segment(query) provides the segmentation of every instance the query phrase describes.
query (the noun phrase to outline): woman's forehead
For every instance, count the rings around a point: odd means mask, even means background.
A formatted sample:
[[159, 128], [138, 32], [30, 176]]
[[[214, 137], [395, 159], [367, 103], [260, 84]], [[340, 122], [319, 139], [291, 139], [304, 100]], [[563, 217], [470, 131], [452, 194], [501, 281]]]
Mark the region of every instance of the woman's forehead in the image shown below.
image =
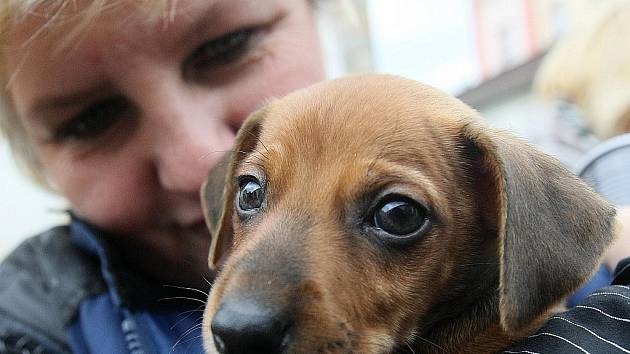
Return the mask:
[[[82, 0], [22, 1], [6, 2], [1, 10], [5, 12], [0, 18], [0, 25], [2, 36], [0, 43], [0, 64], [11, 78], [15, 79], [15, 70], [27, 65], [29, 55], [40, 56], [45, 53], [48, 60], [53, 60], [60, 56], [65, 57], [70, 49], [76, 49], [79, 43], [94, 39], [93, 33], [100, 33], [101, 36], [114, 31], [129, 31], [133, 25], [138, 33], [141, 27], [155, 26], [157, 17], [148, 16], [153, 11], [164, 10], [167, 1], [163, 0], [134, 2], [130, 1], [98, 0], [90, 1]], [[176, 2], [182, 4], [171, 9], [173, 12], [196, 3], [200, 4], [204, 1], [183, 0]], [[10, 79], [1, 77], [2, 81]]]
[[95, 26], [112, 31], [171, 31], [173, 27], [194, 20], [195, 15], [201, 15], [207, 8], [220, 8], [221, 2], [231, 2], [224, 0], [181, 0], [170, 2], [165, 0], [143, 1], [124, 0], [76, 1], [56, 1], [60, 6], [50, 6], [49, 2], [42, 2], [22, 15], [17, 8], [5, 10], [8, 15], [3, 26], [8, 36], [23, 44], [37, 37], [44, 37], [50, 41], [69, 38], [69, 43], [75, 39], [72, 34], [76, 35], [84, 32]]
[[[116, 1], [112, 0], [76, 1], [64, 0], [57, 3], [68, 3], [64, 6], [50, 6], [50, 2], [42, 2], [23, 17], [16, 13], [4, 22], [0, 24], [0, 28], [4, 28], [0, 51], [12, 50], [11, 56], [15, 56], [17, 52], [44, 50], [48, 56], [59, 54], [66, 55], [68, 50], [84, 42], [102, 39], [112, 39], [118, 47], [125, 44], [127, 38], [134, 42], [141, 43], [152, 37], [160, 36], [162, 42], [168, 42], [169, 36], [182, 35], [184, 31], [194, 32], [207, 27], [216, 27], [236, 16], [241, 12], [256, 7], [261, 9], [282, 0], [259, 2], [252, 0], [182, 0], [174, 1], [158, 0], [144, 1], [130, 0]], [[190, 28], [201, 20], [206, 19], [196, 28]]]
[[[64, 23], [49, 24], [41, 17], [31, 16], [14, 27], [3, 51], [1, 61], [5, 61], [11, 79], [8, 86], [12, 92], [25, 87], [29, 97], [37, 98], [44, 94], [51, 96], [62, 96], [68, 92], [81, 91], [87, 86], [93, 87], [103, 74], [100, 65], [106, 60], [117, 57], [126, 61], [133, 55], [142, 55], [153, 58], [177, 52], [180, 46], [200, 40], [194, 36], [217, 36], [231, 26], [230, 22], [240, 25], [238, 17], [243, 17], [243, 11], [258, 14], [274, 8], [273, 4], [283, 3], [283, 0], [267, 0], [263, 3], [252, 0], [178, 0], [175, 8], [169, 9], [171, 18], [154, 21], [149, 20], [135, 21], [133, 16], [142, 16], [143, 12], [136, 1], [127, 1], [115, 8], [105, 11], [88, 24], [83, 25], [75, 21], [68, 21]], [[74, 40], [67, 40], [76, 26], [85, 26], [83, 32], [75, 35]], [[22, 106], [35, 107], [35, 102], [23, 102]], [[13, 98], [25, 99], [18, 93]]]

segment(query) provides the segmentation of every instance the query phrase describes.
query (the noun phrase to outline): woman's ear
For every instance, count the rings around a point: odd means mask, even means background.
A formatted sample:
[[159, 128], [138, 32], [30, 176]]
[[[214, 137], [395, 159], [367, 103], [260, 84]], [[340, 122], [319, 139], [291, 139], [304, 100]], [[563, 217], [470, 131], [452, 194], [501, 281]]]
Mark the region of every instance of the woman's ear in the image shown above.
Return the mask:
[[222, 258], [228, 255], [233, 243], [234, 201], [236, 190], [234, 179], [236, 169], [244, 158], [256, 148], [262, 122], [268, 110], [264, 107], [250, 114], [237, 133], [234, 149], [220, 162], [224, 163], [222, 176], [223, 193], [219, 194], [214, 180], [218, 174], [212, 173], [202, 188], [202, 203], [204, 207], [204, 215], [212, 236], [208, 262], [211, 270], [216, 272]]
[[472, 121], [462, 128], [463, 148], [476, 178], [476, 186], [490, 206], [485, 211], [485, 219], [494, 224], [489, 228], [497, 231], [498, 257], [500, 263], [499, 308], [501, 323], [504, 329], [513, 332], [525, 329], [589, 278], [598, 266], [603, 253], [614, 237], [615, 210], [603, 199], [557, 161], [510, 134], [493, 132]]

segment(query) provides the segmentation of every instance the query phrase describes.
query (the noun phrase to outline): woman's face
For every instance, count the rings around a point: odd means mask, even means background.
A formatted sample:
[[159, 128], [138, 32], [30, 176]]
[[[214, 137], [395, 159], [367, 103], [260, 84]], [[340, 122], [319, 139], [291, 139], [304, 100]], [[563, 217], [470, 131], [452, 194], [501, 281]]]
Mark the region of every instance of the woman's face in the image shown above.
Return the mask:
[[36, 148], [51, 184], [68, 199], [75, 213], [106, 229], [125, 236], [125, 242], [133, 248], [149, 252], [141, 253], [150, 267], [158, 266], [162, 272], [169, 267], [206, 267], [206, 253], [209, 242], [199, 201], [198, 192], [207, 172], [233, 143], [236, 131], [246, 116], [267, 98], [281, 95], [324, 78], [322, 62], [312, 6], [307, 0], [179, 0], [173, 17], [153, 22], [139, 20], [141, 15], [133, 0], [102, 14], [62, 52], [57, 51], [69, 29], [55, 24], [40, 31], [42, 23], [34, 17], [15, 28], [10, 38], [10, 46], [5, 53], [12, 79], [9, 88], [15, 108]]

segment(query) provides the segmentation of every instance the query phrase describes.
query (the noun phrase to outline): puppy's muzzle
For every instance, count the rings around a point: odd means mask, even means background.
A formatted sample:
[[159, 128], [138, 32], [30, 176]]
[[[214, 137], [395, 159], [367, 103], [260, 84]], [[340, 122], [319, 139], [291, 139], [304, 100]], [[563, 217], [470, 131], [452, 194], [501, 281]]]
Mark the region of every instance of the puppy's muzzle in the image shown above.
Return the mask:
[[257, 353], [274, 354], [284, 352], [289, 342], [289, 331], [293, 322], [291, 314], [285, 309], [278, 307], [271, 307], [267, 304], [263, 304], [226, 298], [220, 305], [211, 322], [211, 327], [216, 348], [220, 354], [246, 354]]

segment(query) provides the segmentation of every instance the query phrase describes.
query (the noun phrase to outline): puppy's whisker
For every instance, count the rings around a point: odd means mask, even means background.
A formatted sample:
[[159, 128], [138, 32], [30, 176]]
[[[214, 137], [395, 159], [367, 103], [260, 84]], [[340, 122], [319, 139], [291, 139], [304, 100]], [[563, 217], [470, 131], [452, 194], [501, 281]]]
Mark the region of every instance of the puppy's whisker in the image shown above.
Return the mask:
[[[263, 147], [267, 154], [271, 154], [271, 152], [267, 147], [262, 141], [259, 136], [257, 139], [257, 140]], [[267, 157], [268, 159], [268, 155], [264, 155], [266, 159]]]
[[413, 348], [407, 343], [405, 343], [406, 348], [408, 348], [410, 353], [412, 354], [416, 354]]
[[254, 136], [252, 132], [248, 131], [247, 133], [255, 138], [257, 142], [259, 142], [265, 150], [265, 151], [269, 153], [270, 152], [266, 145], [262, 141], [260, 138], [260, 136]]
[[195, 298], [182, 296], [176, 296], [172, 297], [169, 297], [161, 298], [156, 301], [160, 302], [170, 300], [189, 300], [201, 303], [202, 304], [205, 306], [206, 305], [206, 301]]
[[[199, 329], [203, 326], [200, 322], [184, 332], [178, 339], [171, 348], [171, 353], [174, 352], [175, 348], [181, 343], [186, 343], [183, 340], [186, 336], [198, 329]], [[201, 336], [196, 336], [191, 339], [187, 341], [193, 340], [200, 337]]]
[[[269, 153], [269, 150], [262, 141], [259, 136], [258, 136], [254, 134], [250, 131], [247, 131], [245, 132], [253, 138], [259, 143], [263, 146], [264, 150]], [[262, 151], [258, 150], [259, 153], [265, 157], [265, 159], [268, 159], [268, 156], [263, 153]]]
[[163, 287], [168, 288], [173, 288], [178, 289], [191, 291], [196, 292], [202, 294], [206, 297], [210, 294], [209, 293], [199, 289], [188, 287], [179, 286], [171, 285], [163, 285]]
[[[365, 335], [360, 335], [353, 332], [351, 333], [346, 333], [347, 337], [352, 337], [352, 339], [348, 341], [354, 345], [365, 345], [374, 346], [383, 349], [390, 350], [392, 349], [390, 345], [384, 344], [380, 341], [376, 339], [369, 337]], [[328, 342], [338, 340], [329, 336], [317, 335], [311, 335], [310, 338], [319, 341], [324, 342]], [[356, 348], [352, 348], [353, 350]]]
[[251, 162], [260, 166], [262, 166], [266, 163], [268, 163], [269, 159], [267, 155], [264, 154], [260, 151], [255, 151], [257, 152], [251, 155], [250, 156], [252, 160]]
[[196, 309], [184, 311], [179, 314], [178, 316], [181, 316], [190, 313], [199, 312], [203, 312], [204, 310], [204, 306], [200, 306], [196, 308]]
[[[415, 337], [415, 338], [429, 344], [430, 345], [440, 350], [441, 351], [446, 353], [447, 352], [446, 349], [439, 345], [421, 336], [420, 336]], [[408, 345], [410, 344], [406, 343], [407, 346], [410, 346]]]
[[[192, 337], [181, 341], [180, 344], [183, 344], [188, 343], [197, 339], [199, 339], [203, 337], [203, 335], [199, 335]], [[189, 352], [189, 350], [185, 351], [188, 352]]]
[[182, 322], [190, 317], [193, 313], [198, 312], [203, 314], [204, 310], [203, 311], [203, 306], [201, 306], [194, 310], [185, 311], [177, 315], [178, 316], [184, 316], [181, 318], [173, 324], [170, 328], [170, 330], [172, 330], [176, 327]]
[[210, 155], [218, 153], [224, 153], [233, 152], [233, 150], [214, 150], [201, 155], [198, 160], [203, 160], [209, 157]]
[[194, 325], [183, 333], [182, 334], [180, 340], [182, 339], [191, 333], [198, 329], [202, 328], [202, 323], [199, 323]]

